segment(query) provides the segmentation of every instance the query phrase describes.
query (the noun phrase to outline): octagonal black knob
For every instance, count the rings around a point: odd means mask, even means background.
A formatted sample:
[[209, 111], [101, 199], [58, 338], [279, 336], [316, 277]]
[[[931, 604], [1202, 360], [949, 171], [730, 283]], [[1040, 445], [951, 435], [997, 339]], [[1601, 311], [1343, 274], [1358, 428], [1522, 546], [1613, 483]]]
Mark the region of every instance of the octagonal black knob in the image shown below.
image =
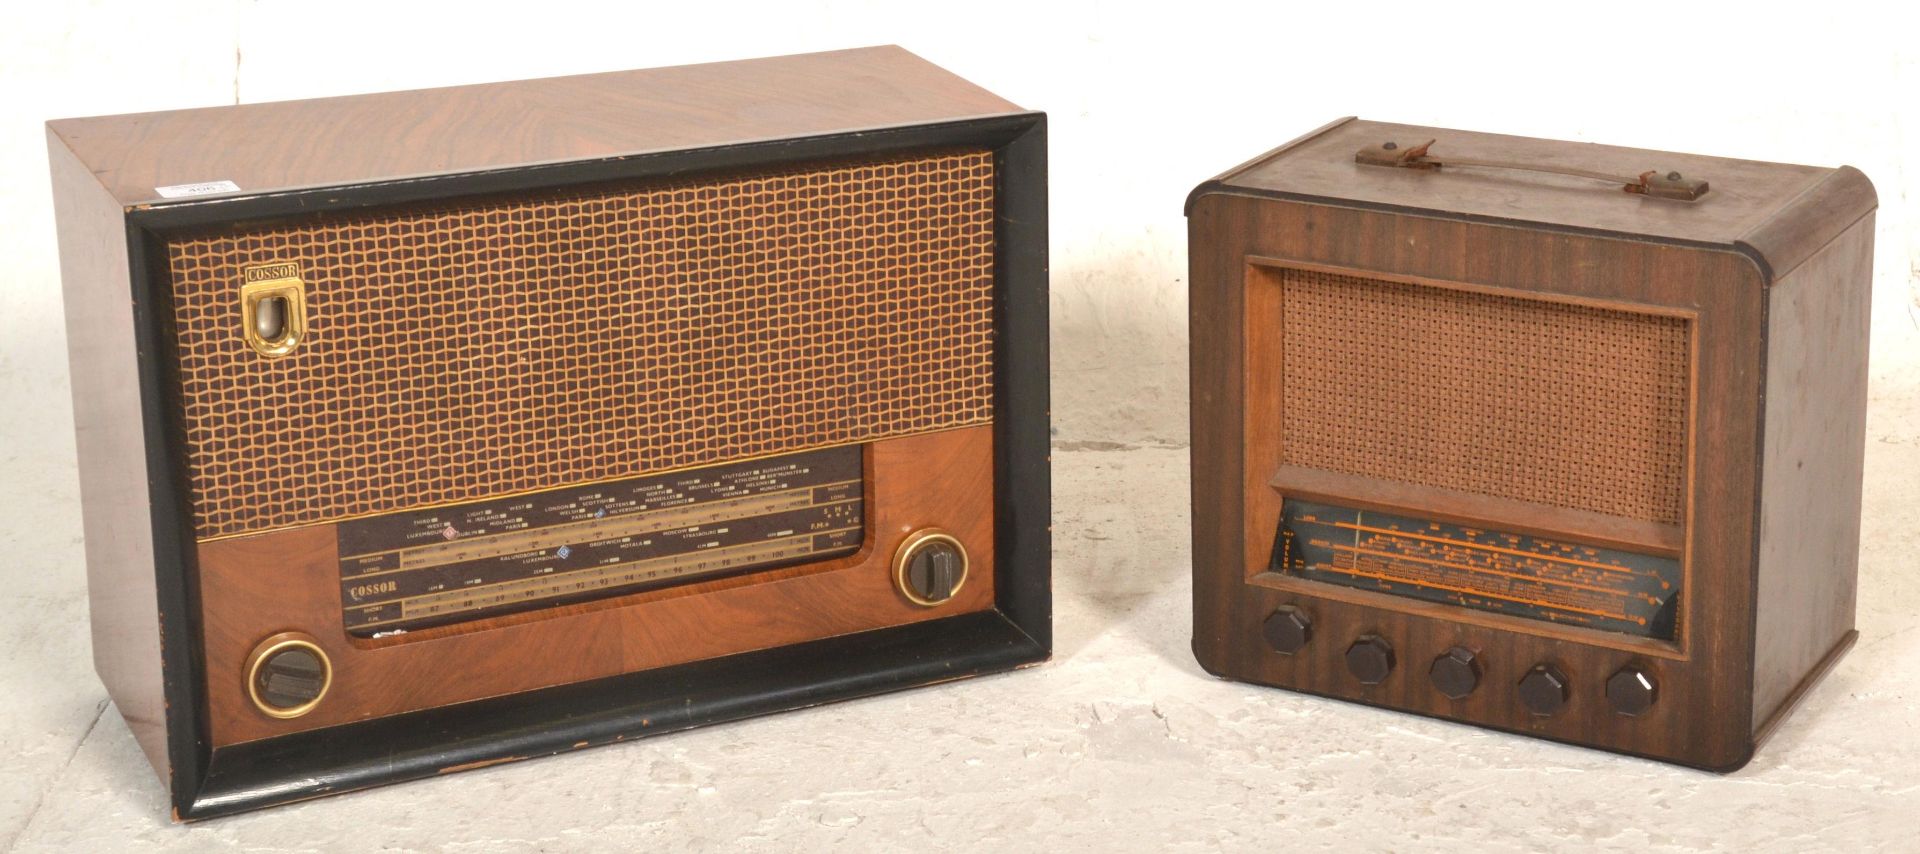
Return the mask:
[[1382, 683], [1391, 672], [1395, 662], [1392, 646], [1383, 638], [1373, 634], [1366, 634], [1357, 639], [1346, 652], [1345, 658], [1348, 669], [1361, 683], [1370, 685]]
[[1549, 716], [1557, 712], [1568, 700], [1568, 680], [1560, 670], [1551, 664], [1537, 664], [1526, 673], [1519, 682], [1518, 691], [1521, 702], [1535, 716]]
[[1268, 644], [1275, 652], [1285, 655], [1291, 655], [1303, 648], [1312, 636], [1312, 620], [1310, 614], [1298, 606], [1287, 604], [1279, 607], [1263, 623], [1263, 634]]
[[1481, 674], [1475, 651], [1459, 646], [1454, 646], [1435, 659], [1430, 667], [1429, 675], [1433, 685], [1442, 694], [1452, 699], [1461, 699], [1471, 694], [1477, 686]]
[[1656, 702], [1658, 695], [1658, 684], [1651, 674], [1640, 668], [1628, 665], [1611, 676], [1606, 683], [1606, 695], [1615, 712], [1624, 716], [1637, 716], [1647, 711]]

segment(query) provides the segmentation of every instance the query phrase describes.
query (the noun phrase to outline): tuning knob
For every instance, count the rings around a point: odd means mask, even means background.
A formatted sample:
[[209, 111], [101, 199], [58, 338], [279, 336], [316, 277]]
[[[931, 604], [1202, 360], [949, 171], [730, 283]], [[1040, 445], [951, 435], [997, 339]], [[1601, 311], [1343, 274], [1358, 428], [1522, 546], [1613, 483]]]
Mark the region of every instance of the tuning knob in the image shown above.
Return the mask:
[[1452, 699], [1461, 699], [1469, 695], [1476, 689], [1480, 674], [1476, 652], [1461, 646], [1454, 646], [1435, 659], [1430, 667], [1429, 675], [1433, 685], [1442, 694]]
[[1279, 606], [1263, 623], [1263, 634], [1268, 644], [1275, 652], [1285, 655], [1291, 655], [1302, 649], [1311, 638], [1312, 622], [1310, 615], [1303, 609], [1291, 604]]
[[1623, 668], [1608, 679], [1606, 686], [1606, 695], [1615, 712], [1624, 716], [1637, 716], [1647, 711], [1656, 702], [1658, 694], [1658, 684], [1650, 673], [1637, 667], [1630, 665]]
[[1348, 669], [1362, 684], [1372, 685], [1382, 683], [1394, 668], [1394, 654], [1391, 645], [1382, 637], [1372, 634], [1366, 634], [1357, 639], [1347, 650], [1345, 658]]
[[1549, 716], [1557, 712], [1568, 700], [1568, 680], [1560, 670], [1550, 664], [1537, 664], [1526, 673], [1519, 682], [1518, 691], [1521, 702], [1534, 716]]
[[894, 563], [895, 585], [907, 599], [923, 606], [937, 606], [951, 599], [965, 583], [969, 563], [966, 549], [955, 537], [936, 529], [924, 529], [911, 534], [897, 550]]
[[249, 657], [246, 670], [248, 696], [259, 711], [273, 718], [290, 719], [305, 715], [318, 705], [329, 690], [333, 673], [329, 659], [311, 636], [296, 632], [282, 632], [261, 642]]

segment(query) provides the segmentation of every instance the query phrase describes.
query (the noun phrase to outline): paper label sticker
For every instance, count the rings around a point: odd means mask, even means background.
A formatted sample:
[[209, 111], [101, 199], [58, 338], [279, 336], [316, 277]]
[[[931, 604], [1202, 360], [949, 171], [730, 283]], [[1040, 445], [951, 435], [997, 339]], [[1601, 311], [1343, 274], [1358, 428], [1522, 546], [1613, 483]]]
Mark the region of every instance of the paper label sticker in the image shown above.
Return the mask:
[[231, 180], [215, 181], [155, 187], [156, 192], [163, 198], [183, 198], [237, 192], [241, 189]]

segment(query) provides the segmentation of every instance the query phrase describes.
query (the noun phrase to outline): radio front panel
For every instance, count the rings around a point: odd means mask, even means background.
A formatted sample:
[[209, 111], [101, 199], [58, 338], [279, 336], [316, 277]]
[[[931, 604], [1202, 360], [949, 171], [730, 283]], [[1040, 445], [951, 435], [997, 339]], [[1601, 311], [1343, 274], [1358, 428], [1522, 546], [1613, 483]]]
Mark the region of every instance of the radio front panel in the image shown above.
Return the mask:
[[[238, 742], [378, 716], [806, 640], [778, 627], [690, 642], [660, 632], [745, 605], [800, 614], [792, 623], [835, 635], [967, 613], [993, 604], [992, 479], [996, 158], [987, 149], [945, 149], [613, 184], [510, 200], [482, 199], [181, 233], [165, 245], [191, 497], [209, 617], [208, 667], [215, 677], [215, 743]], [[532, 631], [624, 640], [601, 655], [575, 649], [557, 666], [539, 644], [503, 652], [495, 639], [526, 635]], [[896, 554], [914, 533], [945, 536], [937, 554]], [[913, 497], [913, 455], [939, 497]], [[419, 661], [465, 676], [443, 684], [416, 671]], [[842, 614], [803, 610], [831, 595]], [[287, 635], [303, 646], [269, 656]]]
[[[1248, 399], [1263, 402], [1250, 410], [1247, 428], [1270, 459], [1266, 476], [1253, 478], [1251, 502], [1278, 503], [1276, 524], [1251, 544], [1249, 572], [1360, 589], [1531, 621], [1528, 630], [1591, 629], [1679, 645], [1685, 578], [1681, 554], [1687, 506], [1692, 317], [1669, 309], [1577, 300], [1361, 271], [1251, 259], [1246, 268]], [[1410, 491], [1414, 499], [1362, 506], [1385, 483]], [[1596, 530], [1631, 531], [1639, 540], [1621, 544], [1593, 537]]]
[[1197, 197], [1192, 213], [1195, 327], [1215, 334], [1195, 343], [1195, 652], [1212, 673], [1713, 768], [1737, 761], [1748, 730], [1688, 710], [1743, 690], [1752, 527], [1740, 514], [1700, 526], [1701, 507], [1750, 507], [1755, 485], [1741, 427], [1756, 411], [1739, 365], [1757, 357], [1758, 300], [1747, 261], [1734, 254], [1220, 192]]

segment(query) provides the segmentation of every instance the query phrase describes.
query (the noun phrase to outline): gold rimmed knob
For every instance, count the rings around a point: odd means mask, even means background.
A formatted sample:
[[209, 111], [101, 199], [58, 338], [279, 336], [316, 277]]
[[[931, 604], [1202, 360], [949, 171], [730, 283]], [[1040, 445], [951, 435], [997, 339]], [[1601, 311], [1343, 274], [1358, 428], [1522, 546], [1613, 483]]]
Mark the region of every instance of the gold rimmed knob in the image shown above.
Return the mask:
[[929, 607], [941, 605], [948, 601], [963, 587], [968, 575], [969, 561], [966, 549], [957, 538], [942, 530], [929, 528], [914, 532], [898, 547], [893, 562], [893, 574], [896, 586], [905, 597], [916, 604]]
[[311, 636], [298, 632], [283, 632], [269, 637], [256, 646], [248, 660], [245, 671], [248, 696], [257, 709], [268, 716], [279, 719], [297, 718], [310, 712], [321, 702], [330, 687], [333, 674], [329, 658]]

